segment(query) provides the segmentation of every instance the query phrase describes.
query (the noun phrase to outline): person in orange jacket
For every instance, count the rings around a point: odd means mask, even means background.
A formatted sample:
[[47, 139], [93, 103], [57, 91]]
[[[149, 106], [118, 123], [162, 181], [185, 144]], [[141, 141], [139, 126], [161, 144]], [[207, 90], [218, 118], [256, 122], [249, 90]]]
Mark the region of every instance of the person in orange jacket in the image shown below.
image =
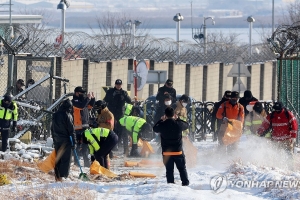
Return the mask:
[[[219, 144], [220, 146], [224, 146], [222, 139], [223, 138], [229, 121], [232, 119], [238, 120], [242, 122], [243, 125], [244, 121], [244, 107], [239, 103], [238, 102], [239, 96], [239, 92], [235, 91], [232, 91], [229, 100], [224, 102], [225, 103], [221, 104], [217, 112], [216, 116], [217, 118], [222, 120], [222, 123], [219, 130], [218, 135]], [[236, 146], [236, 143], [227, 146], [228, 151], [229, 151], [233, 150]]]
[[92, 109], [95, 103], [95, 98], [93, 94], [88, 93], [86, 97], [85, 96], [86, 91], [80, 86], [79, 86], [75, 88], [73, 97], [72, 101], [73, 107], [74, 129], [75, 127], [76, 139], [78, 144], [76, 150], [78, 154], [78, 155], [82, 155], [84, 162], [84, 167], [90, 167], [90, 161], [88, 157], [89, 151], [88, 153], [88, 148], [87, 144], [83, 144], [81, 139], [82, 135], [87, 128], [89, 128], [89, 110]]

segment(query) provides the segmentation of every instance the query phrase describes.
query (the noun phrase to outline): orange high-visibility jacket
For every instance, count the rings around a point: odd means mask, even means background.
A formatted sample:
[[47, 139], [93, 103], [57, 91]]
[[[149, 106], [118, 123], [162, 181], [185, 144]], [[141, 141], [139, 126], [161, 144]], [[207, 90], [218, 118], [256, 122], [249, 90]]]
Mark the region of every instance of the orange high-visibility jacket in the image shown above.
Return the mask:
[[237, 103], [236, 105], [232, 106], [229, 101], [225, 101], [225, 102], [221, 104], [217, 112], [216, 117], [219, 119], [224, 119], [222, 118], [227, 117], [229, 119], [235, 119], [241, 121], [243, 124], [244, 122], [244, 108], [241, 104]]

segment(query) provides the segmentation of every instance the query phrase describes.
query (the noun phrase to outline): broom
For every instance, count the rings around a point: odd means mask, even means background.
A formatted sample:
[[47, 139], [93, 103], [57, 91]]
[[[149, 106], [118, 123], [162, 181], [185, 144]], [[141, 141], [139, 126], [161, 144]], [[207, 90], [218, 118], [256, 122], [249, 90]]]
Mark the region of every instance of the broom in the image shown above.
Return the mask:
[[[88, 178], [86, 173], [83, 173], [80, 163], [77, 153], [75, 149], [73, 149], [74, 153], [75, 156], [77, 161], [80, 168], [80, 172], [81, 172], [79, 175], [79, 179], [83, 180], [84, 181], [90, 181], [90, 179]], [[70, 138], [72, 146], [73, 146], [73, 141], [71, 135]]]

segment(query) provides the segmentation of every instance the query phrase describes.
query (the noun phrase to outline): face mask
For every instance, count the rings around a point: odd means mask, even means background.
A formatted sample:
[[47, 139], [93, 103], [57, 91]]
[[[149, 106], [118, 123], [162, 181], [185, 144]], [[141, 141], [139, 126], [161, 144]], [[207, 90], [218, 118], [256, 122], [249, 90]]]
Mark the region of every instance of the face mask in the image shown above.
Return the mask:
[[10, 104], [11, 103], [6, 103], [2, 102], [2, 106], [5, 108], [8, 108]]
[[233, 105], [237, 104], [237, 100], [230, 99], [232, 100], [228, 101]]
[[167, 101], [165, 101], [165, 105], [167, 106], [171, 105], [171, 100]]
[[182, 103], [182, 106], [185, 107], [187, 106], [187, 103]]

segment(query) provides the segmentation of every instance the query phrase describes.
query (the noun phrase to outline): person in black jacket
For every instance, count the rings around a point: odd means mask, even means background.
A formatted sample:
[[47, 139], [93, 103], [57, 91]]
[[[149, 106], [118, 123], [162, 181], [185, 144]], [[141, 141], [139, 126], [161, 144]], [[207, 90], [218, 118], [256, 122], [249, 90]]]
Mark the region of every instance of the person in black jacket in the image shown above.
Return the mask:
[[[104, 97], [104, 101], [108, 104], [107, 106], [109, 110], [113, 113], [115, 120], [114, 132], [117, 133], [119, 140], [118, 145], [120, 146], [122, 139], [124, 144], [124, 153], [125, 155], [128, 151], [128, 140], [128, 136], [127, 134], [120, 124], [119, 121], [124, 115], [125, 109], [125, 103], [131, 103], [131, 99], [126, 91], [122, 89], [122, 80], [118, 79], [115, 82], [115, 87], [110, 89], [106, 92], [106, 96]], [[116, 146], [116, 149], [118, 149], [118, 146]]]
[[176, 91], [173, 87], [173, 80], [169, 79], [168, 79], [165, 84], [164, 86], [159, 88], [156, 97], [157, 102], [158, 100], [158, 106], [157, 110], [160, 109], [165, 110], [165, 104], [164, 99], [165, 101], [165, 96], [166, 94], [170, 95], [171, 99], [171, 105], [177, 102], [176, 95]]
[[248, 106], [250, 102], [254, 101], [258, 101], [258, 99], [254, 97], [253, 96], [251, 91], [250, 90], [246, 90], [245, 92], [244, 90], [244, 97], [240, 98], [239, 101], [240, 104], [243, 105], [244, 109], [245, 117], [247, 116], [249, 112], [246, 108], [247, 104]]
[[214, 104], [212, 115], [211, 124], [211, 128], [214, 135], [213, 136], [213, 141], [217, 141], [217, 134], [219, 129], [222, 122], [222, 120], [218, 120], [216, 117], [217, 112], [221, 104], [230, 99], [231, 93], [231, 91], [227, 90], [224, 94], [222, 100]]
[[[62, 181], [62, 177], [68, 178], [70, 167], [71, 152], [75, 147], [75, 134], [72, 113], [71, 115], [72, 109], [72, 102], [68, 99], [63, 102], [58, 111], [53, 114], [52, 120], [52, 124], [51, 128], [56, 155], [60, 157], [56, 163], [55, 168], [55, 177], [56, 181]], [[70, 139], [70, 135], [72, 139], [72, 143]]]
[[167, 183], [174, 183], [174, 162], [180, 174], [181, 181], [183, 186], [189, 185], [188, 174], [187, 176], [185, 156], [183, 152], [182, 143], [182, 131], [188, 129], [188, 123], [184, 121], [179, 119], [174, 113], [174, 109], [170, 107], [165, 109], [165, 116], [161, 117], [163, 118], [157, 122], [153, 128], [153, 131], [160, 133], [161, 139], [161, 144], [163, 157], [163, 161], [166, 168], [166, 173]]

